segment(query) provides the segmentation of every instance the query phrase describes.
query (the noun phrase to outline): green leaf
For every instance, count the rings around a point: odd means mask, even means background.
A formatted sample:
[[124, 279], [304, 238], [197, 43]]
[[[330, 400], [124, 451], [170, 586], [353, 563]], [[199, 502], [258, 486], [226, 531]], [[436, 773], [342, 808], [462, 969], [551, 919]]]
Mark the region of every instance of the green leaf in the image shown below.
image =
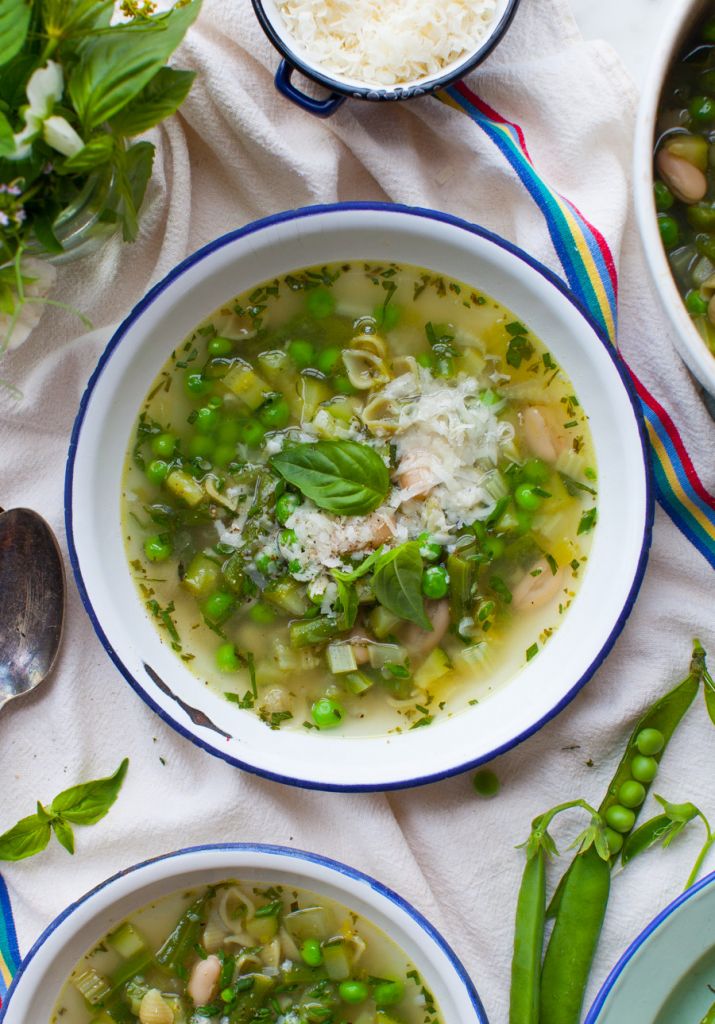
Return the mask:
[[75, 851], [74, 840], [74, 834], [71, 826], [61, 818], [57, 818], [52, 821], [52, 828], [56, 837], [62, 846], [66, 849], [69, 854], [73, 855]]
[[667, 838], [673, 832], [674, 822], [665, 814], [661, 814], [647, 821], [629, 835], [626, 839], [622, 849], [621, 858], [624, 865], [646, 850]]
[[670, 803], [658, 794], [654, 794], [655, 798], [661, 805], [668, 816], [672, 821], [682, 823], [688, 823], [696, 817], [700, 815], [700, 811], [695, 805], [690, 802], [679, 804]]
[[53, 254], [58, 254], [63, 252], [63, 246], [55, 235], [52, 223], [53, 218], [46, 215], [36, 215], [33, 220], [32, 228], [35, 235], [40, 243], [47, 252]]
[[91, 129], [114, 117], [128, 104], [137, 97], [153, 77], [159, 72], [178, 45], [200, 11], [200, 0], [191, 0], [186, 5], [175, 7], [169, 12], [129, 26], [118, 25], [114, 30], [89, 38], [82, 47], [80, 61], [74, 69], [69, 80], [69, 94], [86, 130]]
[[15, 152], [15, 143], [12, 128], [4, 114], [0, 111], [0, 156], [8, 156]]
[[195, 72], [164, 67], [151, 80], [138, 97], [111, 119], [111, 127], [115, 133], [130, 137], [143, 133], [175, 113], [186, 97], [195, 76]]
[[155, 148], [150, 142], [140, 142], [133, 145], [124, 153], [120, 174], [121, 211], [124, 241], [134, 241], [138, 232], [138, 223], [137, 216], [141, 206], [152, 170]]
[[0, 836], [0, 861], [16, 861], [30, 857], [40, 852], [46, 848], [49, 842], [51, 834], [51, 827], [48, 821], [41, 819], [36, 813], [19, 821], [16, 825]]
[[372, 570], [383, 554], [383, 546], [381, 546], [373, 552], [357, 565], [355, 569], [351, 570], [346, 570], [334, 568], [331, 572], [334, 578], [346, 582], [353, 582], [362, 577]]
[[41, 821], [51, 823], [53, 819], [53, 817], [46, 809], [40, 801], [37, 801], [37, 808], [36, 812], [37, 816]]
[[340, 606], [340, 611], [337, 617], [337, 626], [340, 631], [351, 629], [355, 622], [357, 615], [359, 603], [358, 596], [356, 589], [353, 585], [337, 578], [338, 597]]
[[420, 554], [418, 541], [410, 541], [381, 556], [374, 572], [373, 583], [375, 594], [380, 604], [399, 617], [412, 622], [426, 630], [432, 630], [432, 625], [425, 612], [421, 588], [423, 568], [423, 562]]
[[370, 446], [352, 441], [319, 441], [315, 443], [298, 444], [271, 457], [271, 466], [320, 508], [337, 515], [365, 515], [375, 510], [385, 499], [390, 487], [388, 470], [380, 456]]
[[28, 0], [0, 0], [0, 66], [7, 64], [23, 47], [28, 32], [32, 11], [32, 3]]
[[112, 776], [74, 786], [62, 792], [52, 800], [51, 812], [60, 816], [67, 821], [83, 825], [92, 825], [105, 816], [116, 799], [127, 771], [129, 761], [125, 758]]
[[702, 673], [704, 685], [704, 694], [706, 706], [711, 721], [715, 724], [715, 682], [704, 663], [704, 658], [703, 663]]
[[63, 164], [57, 168], [58, 173], [63, 174], [85, 172], [92, 170], [108, 162], [114, 154], [116, 143], [114, 137], [108, 134], [102, 134], [92, 139], [78, 152], [65, 160]]

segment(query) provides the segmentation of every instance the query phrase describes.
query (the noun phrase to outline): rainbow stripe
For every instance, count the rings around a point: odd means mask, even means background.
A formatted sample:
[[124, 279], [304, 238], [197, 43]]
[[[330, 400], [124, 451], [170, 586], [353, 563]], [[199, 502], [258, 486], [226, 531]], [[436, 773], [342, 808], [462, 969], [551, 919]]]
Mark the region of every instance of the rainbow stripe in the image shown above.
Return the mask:
[[[468, 115], [498, 148], [526, 188], [544, 217], [553, 244], [569, 287], [611, 342], [616, 345], [617, 313], [617, 275], [612, 253], [604, 237], [590, 224], [570, 201], [549, 187], [536, 170], [529, 154], [524, 133], [518, 125], [508, 121], [487, 105], [462, 82], [435, 94], [441, 102]], [[629, 367], [641, 404], [651, 445], [651, 459], [657, 499], [681, 531], [715, 568], [715, 499], [705, 488], [700, 480], [674, 423], [660, 403], [652, 396]]]
[[7, 888], [0, 875], [0, 1006], [1, 1008], [13, 976], [20, 964], [20, 957], [18, 943]]

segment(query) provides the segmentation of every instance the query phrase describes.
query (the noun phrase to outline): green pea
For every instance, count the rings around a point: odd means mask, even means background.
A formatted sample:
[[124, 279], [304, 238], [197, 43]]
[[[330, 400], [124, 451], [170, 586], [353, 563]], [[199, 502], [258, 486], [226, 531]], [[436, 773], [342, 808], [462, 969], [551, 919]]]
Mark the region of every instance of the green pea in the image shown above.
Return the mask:
[[640, 755], [634, 757], [631, 763], [631, 774], [635, 780], [646, 784], [651, 782], [655, 779], [658, 769], [658, 763], [653, 757]]
[[275, 611], [268, 605], [262, 602], [258, 602], [250, 608], [249, 615], [252, 621], [258, 624], [266, 625], [272, 623], [275, 618]]
[[428, 561], [436, 561], [441, 557], [442, 551], [442, 546], [431, 540], [430, 533], [424, 532], [417, 538], [420, 545], [419, 551], [421, 556]]
[[611, 828], [607, 827], [604, 832], [609, 851], [612, 856], [620, 852], [623, 846], [624, 840], [623, 836], [618, 832]]
[[242, 426], [238, 419], [232, 418], [224, 418], [219, 425], [217, 432], [217, 438], [220, 443], [234, 445], [240, 440], [242, 433]]
[[242, 425], [242, 440], [249, 448], [258, 448], [265, 434], [265, 428], [256, 420], [250, 419]]
[[279, 535], [279, 545], [282, 547], [291, 547], [297, 545], [297, 536], [294, 529], [284, 529]]
[[166, 461], [159, 459], [153, 459], [147, 466], [145, 472], [149, 481], [156, 486], [160, 486], [168, 474], [169, 466]]
[[232, 643], [221, 644], [217, 649], [215, 657], [217, 668], [222, 672], [229, 673], [237, 671], [241, 666], [241, 662], [237, 654], [235, 647]]
[[646, 794], [646, 790], [640, 782], [632, 780], [628, 780], [621, 785], [618, 792], [618, 799], [621, 804], [627, 808], [637, 808], [644, 802]]
[[326, 375], [330, 375], [334, 370], [340, 361], [341, 357], [341, 349], [335, 346], [331, 346], [321, 351], [317, 358], [317, 368]]
[[233, 352], [234, 342], [230, 339], [218, 336], [210, 340], [207, 347], [208, 352], [211, 356], [218, 357], [226, 356]]
[[498, 778], [494, 772], [488, 769], [484, 769], [477, 772], [472, 779], [472, 784], [474, 789], [477, 794], [485, 798], [490, 798], [496, 796], [500, 789], [500, 783]]
[[542, 502], [542, 498], [535, 490], [533, 486], [527, 483], [522, 483], [515, 488], [514, 495], [514, 499], [517, 506], [523, 510], [534, 511], [540, 507]]
[[605, 819], [609, 827], [619, 833], [627, 833], [632, 829], [635, 822], [635, 815], [634, 811], [619, 804], [613, 804], [605, 811]]
[[343, 1001], [349, 1004], [358, 1004], [363, 1002], [369, 997], [369, 990], [367, 985], [363, 982], [351, 980], [341, 982], [338, 988], [338, 994]]
[[308, 312], [311, 316], [317, 319], [323, 319], [332, 314], [335, 308], [335, 299], [333, 294], [325, 288], [317, 288], [307, 292], [306, 304]]
[[416, 362], [424, 368], [432, 370], [434, 361], [433, 356], [431, 352], [421, 352], [416, 357]]
[[201, 372], [194, 371], [190, 371], [185, 374], [184, 383], [185, 389], [189, 395], [195, 397], [204, 395], [209, 389], [209, 382], [203, 376]]
[[659, 212], [664, 212], [671, 209], [674, 203], [674, 196], [668, 187], [661, 181], [654, 182], [654, 196], [656, 208]]
[[166, 538], [161, 535], [151, 535], [144, 540], [144, 552], [147, 559], [152, 562], [162, 562], [166, 560], [171, 556], [173, 549], [171, 544]]
[[442, 565], [429, 566], [423, 573], [422, 578], [422, 590], [426, 597], [433, 599], [438, 599], [442, 598], [447, 594], [449, 587], [449, 576], [446, 567]]
[[291, 414], [289, 406], [285, 398], [281, 395], [277, 395], [270, 398], [258, 411], [258, 418], [263, 426], [270, 429], [282, 429], [289, 423]]
[[310, 966], [317, 967], [323, 962], [323, 956], [321, 946], [319, 940], [315, 938], [307, 938], [303, 943], [300, 951], [302, 960]]
[[210, 459], [213, 454], [215, 446], [213, 439], [209, 436], [205, 435], [194, 435], [189, 439], [188, 446], [188, 453], [191, 458]]
[[316, 357], [315, 349], [312, 343], [306, 340], [300, 339], [295, 339], [290, 342], [287, 347], [288, 354], [295, 364], [300, 369], [304, 369], [313, 365]]
[[525, 462], [522, 468], [522, 474], [525, 480], [532, 484], [540, 485], [546, 483], [550, 476], [550, 470], [547, 464], [542, 460], [538, 458], [531, 458]]
[[663, 748], [665, 744], [665, 738], [663, 734], [660, 730], [653, 728], [647, 728], [640, 731], [636, 738], [636, 745], [640, 754], [650, 757], [660, 752]]
[[404, 986], [402, 982], [396, 980], [394, 981], [384, 981], [375, 986], [373, 993], [373, 997], [375, 1002], [378, 1007], [387, 1006], [392, 1006], [400, 1002], [404, 996]]
[[315, 701], [311, 709], [311, 715], [314, 722], [317, 727], [322, 730], [326, 730], [338, 727], [342, 722], [344, 715], [344, 710], [339, 702], [333, 698], [323, 697]]
[[715, 205], [707, 202], [700, 202], [687, 206], [686, 215], [689, 224], [695, 229], [710, 232], [715, 231]]
[[175, 451], [177, 440], [175, 434], [164, 432], [153, 437], [151, 441], [151, 447], [153, 454], [159, 458], [169, 459]]
[[673, 218], [665, 214], [658, 214], [658, 225], [662, 241], [665, 247], [670, 249], [678, 245], [680, 232], [677, 221]]
[[483, 551], [488, 557], [492, 561], [502, 556], [505, 549], [505, 543], [501, 538], [495, 537], [486, 537], [481, 546]]
[[709, 124], [715, 117], [715, 101], [709, 97], [705, 96], [696, 96], [688, 103], [688, 109], [691, 119], [697, 124]]
[[222, 468], [228, 465], [235, 458], [236, 454], [235, 445], [227, 444], [221, 444], [216, 447], [212, 457], [213, 464], [217, 467]]
[[686, 307], [691, 314], [695, 316], [704, 316], [708, 310], [708, 301], [700, 293], [698, 289], [691, 289], [686, 293], [685, 300]]
[[357, 394], [357, 390], [346, 375], [339, 375], [333, 378], [333, 386], [338, 393], [345, 395], [353, 395]]
[[236, 603], [235, 598], [232, 594], [225, 591], [216, 591], [207, 598], [200, 607], [205, 619], [213, 625], [220, 625], [226, 621], [231, 615], [235, 609]]
[[218, 410], [207, 405], [199, 409], [193, 422], [194, 430], [200, 434], [210, 434], [215, 432], [220, 423], [221, 417]]

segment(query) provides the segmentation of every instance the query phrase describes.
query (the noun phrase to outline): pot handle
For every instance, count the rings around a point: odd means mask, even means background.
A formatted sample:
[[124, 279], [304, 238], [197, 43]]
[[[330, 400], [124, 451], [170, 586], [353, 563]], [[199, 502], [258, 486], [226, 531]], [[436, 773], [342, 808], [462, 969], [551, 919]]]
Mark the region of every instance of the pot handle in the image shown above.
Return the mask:
[[292, 83], [292, 76], [296, 68], [284, 58], [278, 67], [275, 77], [275, 85], [278, 91], [298, 106], [318, 117], [326, 118], [332, 115], [342, 104], [347, 97], [333, 91], [325, 100], [314, 99], [301, 91]]

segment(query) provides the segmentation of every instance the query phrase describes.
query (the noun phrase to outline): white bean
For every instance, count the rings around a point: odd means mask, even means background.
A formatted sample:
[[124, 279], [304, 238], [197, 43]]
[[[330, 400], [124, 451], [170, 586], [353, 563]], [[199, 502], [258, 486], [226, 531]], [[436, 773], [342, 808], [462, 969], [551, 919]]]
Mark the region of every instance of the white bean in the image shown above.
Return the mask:
[[545, 461], [551, 463], [555, 462], [559, 452], [556, 439], [549, 425], [545, 411], [542, 407], [531, 406], [526, 408], [522, 414], [522, 422], [526, 443], [533, 454]]
[[408, 627], [403, 638], [404, 644], [411, 656], [418, 658], [424, 658], [440, 643], [448, 628], [450, 619], [449, 602], [444, 598], [443, 600], [426, 602], [426, 613], [432, 625], [432, 631], [425, 630], [414, 624]]
[[217, 956], [211, 955], [205, 959], [197, 961], [193, 966], [187, 988], [188, 994], [196, 1006], [202, 1006], [211, 1002], [218, 984], [221, 971], [221, 963]]
[[703, 199], [707, 191], [707, 180], [705, 175], [700, 169], [681, 157], [676, 156], [663, 147], [659, 152], [656, 158], [656, 165], [660, 176], [676, 197], [687, 204], [692, 204]]
[[541, 559], [532, 566], [530, 570], [514, 588], [512, 592], [512, 605], [515, 610], [534, 610], [542, 607], [555, 597], [563, 585], [564, 569], [558, 569], [555, 575], [546, 559]]

